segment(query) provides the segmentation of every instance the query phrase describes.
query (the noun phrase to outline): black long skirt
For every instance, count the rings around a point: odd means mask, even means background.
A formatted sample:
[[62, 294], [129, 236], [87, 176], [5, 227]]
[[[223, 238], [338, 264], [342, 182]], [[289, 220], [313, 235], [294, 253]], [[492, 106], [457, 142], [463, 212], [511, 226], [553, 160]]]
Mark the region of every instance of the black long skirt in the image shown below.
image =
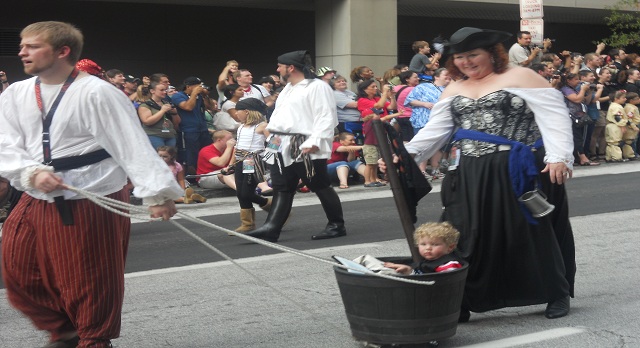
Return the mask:
[[[475, 312], [480, 312], [507, 307], [532, 305], [546, 303], [573, 294], [573, 285], [575, 273], [575, 247], [568, 215], [568, 205], [564, 186], [550, 183], [548, 173], [538, 175], [542, 189], [556, 207], [553, 213], [537, 220], [537, 225], [530, 224], [525, 218], [511, 185], [508, 169], [509, 152], [505, 151], [478, 157], [462, 156], [459, 168], [448, 173], [442, 184], [441, 198], [445, 208], [442, 219], [451, 222], [461, 233], [458, 248], [462, 257], [470, 263], [462, 307]], [[539, 171], [544, 167], [542, 160], [544, 153], [542, 149], [536, 153]]]

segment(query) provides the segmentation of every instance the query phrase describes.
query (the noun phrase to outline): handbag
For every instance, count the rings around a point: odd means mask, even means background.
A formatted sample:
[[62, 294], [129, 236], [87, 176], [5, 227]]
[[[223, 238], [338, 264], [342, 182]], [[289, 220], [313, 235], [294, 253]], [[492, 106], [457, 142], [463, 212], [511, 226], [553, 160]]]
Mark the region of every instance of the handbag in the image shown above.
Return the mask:
[[574, 125], [580, 127], [588, 125], [595, 123], [595, 122], [586, 112], [582, 111], [576, 111], [574, 112], [570, 112], [570, 114], [569, 115]]

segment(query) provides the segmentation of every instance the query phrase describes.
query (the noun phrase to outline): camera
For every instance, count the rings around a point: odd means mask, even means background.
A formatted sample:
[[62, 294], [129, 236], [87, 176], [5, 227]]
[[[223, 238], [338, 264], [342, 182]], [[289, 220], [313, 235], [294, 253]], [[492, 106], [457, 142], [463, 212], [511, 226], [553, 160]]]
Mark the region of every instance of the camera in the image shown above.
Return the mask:
[[381, 108], [371, 108], [372, 111], [377, 115], [382, 115], [384, 112], [385, 111]]
[[589, 87], [590, 90], [594, 90], [594, 92], [597, 88], [597, 85], [595, 84], [590, 84]]
[[201, 84], [201, 87], [205, 90], [210, 91], [211, 89], [211, 87], [203, 84]]
[[555, 74], [551, 76], [553, 77], [551, 78], [556, 79], [560, 79], [561, 76], [557, 74]]

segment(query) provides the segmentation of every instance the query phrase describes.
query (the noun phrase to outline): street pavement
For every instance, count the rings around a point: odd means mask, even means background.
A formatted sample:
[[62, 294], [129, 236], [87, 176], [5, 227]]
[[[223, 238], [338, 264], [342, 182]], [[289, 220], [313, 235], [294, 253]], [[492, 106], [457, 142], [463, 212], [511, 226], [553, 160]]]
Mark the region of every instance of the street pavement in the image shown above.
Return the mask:
[[[113, 341], [115, 347], [259, 347], [263, 348], [304, 347], [353, 348], [364, 346], [352, 338], [331, 265], [287, 253], [236, 259], [237, 266], [228, 261], [152, 270], [126, 274], [126, 293], [122, 319], [121, 337]], [[483, 313], [473, 313], [469, 323], [459, 325], [455, 336], [440, 341], [440, 347], [561, 347], [568, 348], [599, 347], [640, 347], [640, 325], [637, 319], [640, 303], [638, 295], [640, 254], [640, 235], [637, 225], [639, 210], [621, 206], [620, 211], [571, 217], [576, 241], [578, 273], [576, 283], [576, 294], [570, 315], [562, 319], [548, 320], [543, 317], [544, 305], [504, 309]], [[0, 347], [38, 347], [46, 344], [46, 334], [35, 330], [27, 319], [10, 307], [6, 299], [6, 292], [3, 288], [0, 292]], [[329, 260], [332, 255], [354, 258], [360, 255], [388, 256], [409, 255], [405, 239], [336, 246], [305, 250], [311, 254]], [[629, 181], [629, 194], [639, 195], [640, 163], [624, 163], [587, 168], [576, 168], [575, 178], [603, 174], [608, 180]], [[203, 204], [181, 206], [180, 210], [194, 216], [237, 213], [237, 201], [233, 195], [219, 194]], [[366, 189], [360, 186], [344, 190], [338, 190], [342, 201], [368, 199], [392, 195], [388, 189]], [[317, 197], [312, 194], [299, 194], [295, 201], [295, 206], [318, 205]], [[435, 193], [440, 185], [434, 185]]]

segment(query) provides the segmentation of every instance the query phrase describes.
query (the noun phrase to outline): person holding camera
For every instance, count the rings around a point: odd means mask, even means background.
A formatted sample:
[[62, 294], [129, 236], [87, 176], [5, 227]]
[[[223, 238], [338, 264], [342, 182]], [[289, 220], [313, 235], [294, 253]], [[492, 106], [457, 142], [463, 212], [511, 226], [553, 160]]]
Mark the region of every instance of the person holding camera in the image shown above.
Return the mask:
[[589, 85], [589, 89], [586, 93], [591, 95], [590, 102], [585, 104], [586, 106], [586, 112], [592, 121], [584, 126], [584, 133], [585, 133], [583, 146], [585, 154], [587, 158], [591, 158], [597, 153], [591, 153], [590, 150], [591, 139], [597, 123], [600, 117], [600, 113], [598, 108], [597, 101], [602, 97], [604, 89], [604, 85], [599, 83], [595, 84], [596, 77], [594, 73], [588, 70], [584, 70], [579, 72], [581, 83]]
[[205, 102], [202, 95], [204, 90], [201, 79], [194, 77], [187, 77], [183, 83], [183, 90], [174, 94], [171, 99], [180, 117], [180, 126], [185, 154], [186, 172], [189, 174], [195, 174], [197, 165], [198, 154], [201, 149], [206, 146], [212, 144], [212, 140], [208, 131], [205, 115]]
[[509, 61], [512, 66], [532, 67], [531, 64], [540, 63], [543, 52], [546, 53], [552, 44], [552, 40], [548, 38], [543, 40], [543, 48], [536, 45], [531, 45], [532, 36], [529, 31], [519, 31], [517, 34], [517, 42], [513, 44], [509, 51]]
[[[590, 83], [580, 83], [580, 79], [578, 74], [569, 73], [562, 80], [560, 90], [564, 96], [566, 104], [571, 115], [577, 119], [581, 118], [581, 115], [585, 115], [587, 109], [586, 105], [591, 103], [593, 95], [589, 91]], [[579, 159], [580, 166], [596, 166], [600, 164], [599, 162], [591, 162], [586, 156], [584, 149], [584, 125], [578, 124], [574, 121], [572, 125], [574, 148], [574, 156]]]
[[176, 147], [176, 132], [173, 126], [170, 113], [173, 108], [171, 103], [166, 102], [166, 91], [167, 87], [162, 83], [152, 82], [148, 88], [151, 98], [140, 104], [138, 111], [138, 115], [142, 123], [142, 127], [149, 139], [154, 149], [164, 146]]

